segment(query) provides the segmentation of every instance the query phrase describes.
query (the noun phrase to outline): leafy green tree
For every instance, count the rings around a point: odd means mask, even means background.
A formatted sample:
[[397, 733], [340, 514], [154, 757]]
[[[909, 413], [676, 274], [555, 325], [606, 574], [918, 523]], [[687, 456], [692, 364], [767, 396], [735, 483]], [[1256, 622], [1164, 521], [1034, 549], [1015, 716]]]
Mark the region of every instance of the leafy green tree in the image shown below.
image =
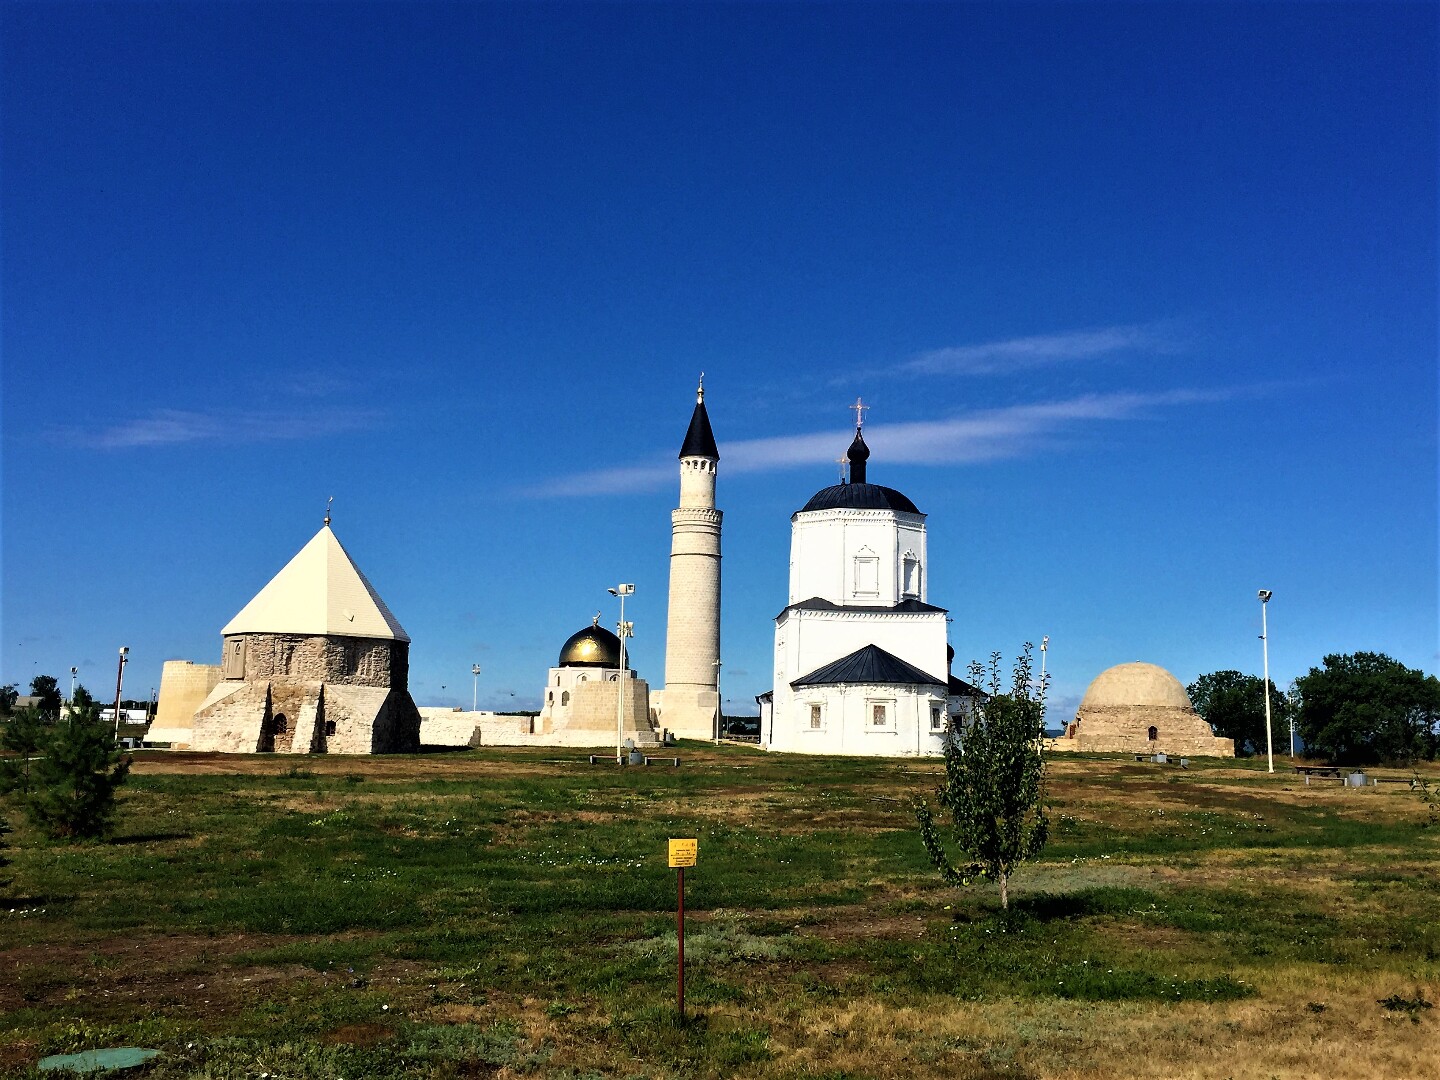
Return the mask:
[[91, 703], [78, 701], [69, 715], [49, 729], [40, 747], [41, 756], [35, 762], [30, 790], [21, 795], [20, 804], [32, 822], [55, 838], [99, 836], [109, 831], [114, 812], [116, 789], [127, 780], [130, 759], [119, 750], [111, 725], [100, 722], [97, 708]]
[[57, 681], [53, 676], [45, 675], [38, 675], [31, 681], [31, 694], [40, 698], [39, 707], [42, 713], [51, 718], [59, 716], [62, 698]]
[[0, 685], [0, 716], [8, 716], [12, 711], [19, 694], [15, 683]]
[[[1232, 670], [1223, 670], [1201, 676], [1187, 687], [1187, 692], [1197, 711], [1220, 737], [1233, 739], [1237, 755], [1262, 754], [1266, 749], [1266, 728], [1264, 679]], [[1289, 745], [1278, 733], [1289, 730], [1290, 702], [1272, 681], [1269, 687], [1272, 733], [1278, 745]]]
[[1031, 677], [1031, 645], [1027, 643], [1015, 664], [1008, 693], [1001, 693], [1000, 653], [993, 653], [988, 670], [972, 662], [969, 681], [988, 690], [988, 697], [977, 702], [967, 727], [945, 743], [945, 779], [936, 792], [937, 806], [951, 816], [953, 842], [963, 859], [953, 862], [941, 838], [929, 802], [918, 798], [913, 805], [923, 844], [940, 875], [951, 884], [966, 885], [978, 877], [999, 883], [1002, 908], [1008, 909], [1008, 881], [1017, 866], [1041, 852], [1048, 838], [1044, 767], [1040, 744], [1044, 733], [1045, 685], [1035, 686]]
[[1384, 654], [1361, 652], [1352, 654], [1324, 656], [1322, 668], [1313, 668], [1294, 682], [1299, 701], [1297, 724], [1309, 752], [1338, 764], [1434, 760], [1440, 741], [1440, 679], [1404, 665]]

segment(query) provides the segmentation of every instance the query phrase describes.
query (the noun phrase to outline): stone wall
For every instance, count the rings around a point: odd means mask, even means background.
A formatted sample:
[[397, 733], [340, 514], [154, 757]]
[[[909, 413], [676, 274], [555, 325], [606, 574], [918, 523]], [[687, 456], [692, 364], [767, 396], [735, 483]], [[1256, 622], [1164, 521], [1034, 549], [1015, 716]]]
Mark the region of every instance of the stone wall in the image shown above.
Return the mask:
[[267, 752], [297, 754], [320, 753], [357, 754], [418, 752], [420, 717], [408, 693], [380, 687], [320, 683], [314, 680], [278, 678], [269, 680], [222, 680], [195, 715], [191, 745], [194, 750], [235, 753]]
[[155, 718], [145, 737], [146, 742], [169, 743], [177, 749], [188, 748], [191, 741], [193, 717], [222, 677], [220, 665], [197, 664], [183, 660], [170, 660], [163, 665]]
[[[1234, 757], [1233, 740], [1215, 737], [1209, 725], [1192, 709], [1153, 705], [1149, 706], [1108, 706], [1097, 708], [1083, 708], [1067, 728], [1065, 735], [1052, 741], [1049, 748], [1058, 751], [1106, 752], [1229, 757]], [[1154, 739], [1150, 737], [1151, 728], [1155, 733]]]
[[394, 640], [278, 634], [247, 634], [224, 638], [225, 656], [230, 654], [237, 639], [244, 642], [244, 679], [251, 681], [276, 678], [291, 678], [324, 682], [328, 684], [408, 689], [408, 643]]

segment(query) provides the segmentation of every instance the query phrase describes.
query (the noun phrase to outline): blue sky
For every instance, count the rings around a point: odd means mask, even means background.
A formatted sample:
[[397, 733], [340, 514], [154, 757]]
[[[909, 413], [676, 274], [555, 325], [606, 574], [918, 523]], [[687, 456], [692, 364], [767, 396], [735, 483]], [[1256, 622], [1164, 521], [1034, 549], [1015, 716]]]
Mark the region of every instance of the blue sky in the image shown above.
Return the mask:
[[722, 455], [724, 695], [739, 713], [767, 688], [774, 616], [785, 603], [790, 514], [835, 477], [857, 394], [869, 404], [870, 479], [902, 489], [930, 517], [930, 600], [950, 609], [959, 662], [1051, 636], [1052, 703], [1062, 712], [1111, 663], [1147, 659], [1179, 675], [1260, 666], [1258, 587], [1270, 587], [1271, 672], [1283, 684], [1333, 652], [1380, 649], [1415, 667], [1437, 670], [1437, 20], [1433, 5], [32, 4], [0, 10], [0, 345], [3, 349], [3, 574], [0, 682], [78, 667], [92, 690], [113, 686], [115, 649], [132, 648], [127, 688], [145, 695], [168, 657], [218, 662], [219, 630], [312, 535], [333, 495], [336, 532], [413, 637], [412, 690], [420, 704], [468, 704], [478, 661], [481, 707], [532, 707], [561, 642], [595, 612], [615, 621], [608, 585], [634, 581], [635, 666], [662, 685], [669, 528], [679, 450], [700, 370]]

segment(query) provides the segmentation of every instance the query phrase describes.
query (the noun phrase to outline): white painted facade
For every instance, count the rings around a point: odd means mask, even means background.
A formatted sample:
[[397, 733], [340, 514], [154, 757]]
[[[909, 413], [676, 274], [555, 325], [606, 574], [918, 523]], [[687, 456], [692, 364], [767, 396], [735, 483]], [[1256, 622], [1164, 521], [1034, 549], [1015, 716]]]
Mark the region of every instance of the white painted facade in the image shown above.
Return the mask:
[[[760, 739], [763, 746], [776, 751], [874, 756], [932, 756], [941, 754], [951, 723], [946, 611], [928, 604], [926, 516], [906, 509], [875, 508], [873, 504], [911, 506], [899, 493], [865, 484], [862, 459], [856, 483], [826, 490], [815, 499], [832, 505], [793, 514], [787, 607], [776, 617], [773, 691], [761, 698]], [[880, 683], [849, 681], [797, 686], [791, 685], [872, 645], [918, 671], [915, 682]], [[869, 456], [858, 433], [852, 450]]]

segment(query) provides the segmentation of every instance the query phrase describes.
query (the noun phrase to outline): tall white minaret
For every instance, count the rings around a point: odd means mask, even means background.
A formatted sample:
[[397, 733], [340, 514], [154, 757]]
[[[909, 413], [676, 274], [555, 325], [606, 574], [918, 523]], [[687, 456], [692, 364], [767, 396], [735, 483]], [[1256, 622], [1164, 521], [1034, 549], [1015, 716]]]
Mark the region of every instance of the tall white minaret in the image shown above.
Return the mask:
[[680, 737], [708, 739], [718, 734], [719, 704], [721, 537], [722, 514], [715, 506], [715, 488], [719, 455], [704, 403], [702, 374], [695, 407], [680, 453], [680, 503], [672, 513], [672, 546], [667, 629], [665, 685], [661, 699], [660, 718], [662, 725]]

